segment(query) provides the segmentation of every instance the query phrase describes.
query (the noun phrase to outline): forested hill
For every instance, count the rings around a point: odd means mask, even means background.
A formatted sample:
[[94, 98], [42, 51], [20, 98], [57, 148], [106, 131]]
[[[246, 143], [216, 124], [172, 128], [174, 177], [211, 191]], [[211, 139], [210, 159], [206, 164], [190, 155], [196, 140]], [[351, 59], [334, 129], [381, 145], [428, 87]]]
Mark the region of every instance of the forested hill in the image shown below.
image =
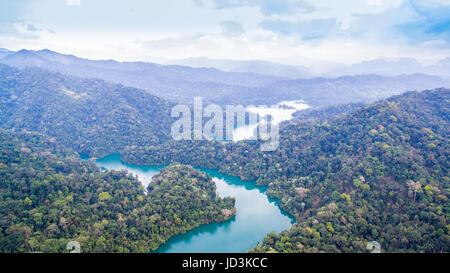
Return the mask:
[[359, 103], [351, 103], [347, 104], [342, 104], [324, 107], [314, 108], [310, 108], [300, 111], [295, 112], [293, 115], [293, 121], [313, 122], [317, 123], [318, 122], [325, 122], [334, 118], [337, 118], [338, 116], [342, 116], [365, 106], [365, 104]]
[[297, 218], [297, 224], [289, 231], [278, 236], [271, 233], [254, 251], [302, 252], [315, 252], [320, 251], [341, 252], [365, 251], [367, 241], [377, 240], [385, 251], [422, 251], [431, 252], [450, 251], [449, 198], [450, 183], [449, 174], [449, 146], [450, 89], [438, 89], [420, 92], [409, 92], [354, 111], [341, 117], [321, 122], [291, 122], [283, 125], [280, 134], [280, 146], [275, 152], [267, 153], [260, 152], [258, 143], [247, 141], [223, 145], [216, 142], [170, 142], [162, 145], [129, 150], [122, 157], [125, 161], [142, 164], [155, 163], [186, 162], [203, 167], [216, 168], [228, 174], [241, 176], [246, 179], [256, 179], [259, 184], [268, 185], [268, 194], [281, 200], [281, 206]]
[[423, 74], [400, 75], [393, 77], [382, 76], [374, 74], [363, 75], [345, 76], [334, 78], [317, 78], [302, 80], [296, 80], [282, 81], [264, 86], [265, 90], [259, 93], [267, 100], [271, 98], [282, 97], [286, 100], [302, 99], [312, 106], [327, 106], [352, 103], [373, 103], [379, 100], [388, 98], [392, 96], [401, 94], [407, 91], [417, 91], [445, 87], [450, 87], [450, 83], [449, 79]]
[[157, 144], [169, 137], [170, 129], [170, 105], [167, 101], [151, 95], [142, 90], [107, 83], [101, 80], [75, 78], [34, 68], [21, 70], [0, 64], [0, 126], [7, 129], [25, 130], [41, 132], [74, 149], [79, 152], [93, 156], [103, 156], [118, 152], [129, 146], [145, 143]]
[[146, 196], [139, 181], [125, 171], [102, 171], [91, 162], [80, 160], [77, 154], [70, 150], [41, 135], [34, 133], [14, 133], [0, 129], [0, 252], [67, 252], [67, 242], [74, 240], [80, 243], [82, 252], [148, 252], [154, 250], [174, 235], [185, 232], [201, 224], [229, 220], [234, 214], [234, 200], [230, 198], [220, 199], [215, 192], [215, 185], [209, 176], [188, 166], [174, 165], [164, 168], [148, 187], [148, 192]]

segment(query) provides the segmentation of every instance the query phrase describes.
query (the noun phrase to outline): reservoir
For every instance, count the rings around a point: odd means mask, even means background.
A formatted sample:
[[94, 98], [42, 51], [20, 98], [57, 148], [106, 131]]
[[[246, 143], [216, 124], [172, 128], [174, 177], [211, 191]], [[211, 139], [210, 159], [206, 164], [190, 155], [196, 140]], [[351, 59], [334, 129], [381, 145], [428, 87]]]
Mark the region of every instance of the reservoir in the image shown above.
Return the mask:
[[[295, 112], [303, 110], [310, 108], [311, 107], [301, 100], [296, 100], [294, 101], [283, 101], [269, 107], [260, 106], [258, 107], [247, 107], [246, 111], [259, 115], [261, 117], [270, 116], [272, 119], [271, 124], [280, 124], [281, 122], [291, 120]], [[258, 123], [254, 124], [249, 124], [236, 128], [233, 132], [233, 141], [237, 141], [250, 139], [255, 136], [254, 131], [258, 125]]]
[[[242, 253], [254, 247], [258, 242], [262, 242], [263, 238], [269, 233], [273, 231], [277, 233], [289, 229], [295, 220], [279, 209], [277, 200], [269, 198], [265, 193], [267, 188], [256, 186], [254, 181], [243, 181], [237, 177], [228, 176], [214, 170], [200, 169], [212, 177], [216, 185], [218, 195], [221, 197], [232, 196], [236, 198], [236, 216], [229, 221], [222, 223], [214, 223], [200, 226], [183, 234], [178, 235], [173, 237], [158, 249], [157, 252], [170, 253], [180, 253], [201, 252], [205, 253], [224, 252], [235, 252]], [[120, 170], [125, 169], [129, 172], [138, 176], [138, 178], [145, 187], [150, 183], [153, 176], [158, 173], [163, 166], [141, 166], [126, 164], [120, 161], [120, 155], [112, 155], [107, 157], [101, 158], [96, 160], [97, 165], [108, 170]]]

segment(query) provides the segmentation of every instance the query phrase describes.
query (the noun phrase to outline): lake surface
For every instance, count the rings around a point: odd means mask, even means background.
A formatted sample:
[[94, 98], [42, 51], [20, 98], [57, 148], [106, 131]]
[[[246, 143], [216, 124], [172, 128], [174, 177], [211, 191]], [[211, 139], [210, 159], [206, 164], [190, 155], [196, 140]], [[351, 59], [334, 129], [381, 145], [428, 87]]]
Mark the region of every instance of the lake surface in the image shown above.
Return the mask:
[[[273, 231], [277, 233], [289, 229], [295, 220], [285, 213], [281, 211], [276, 200], [270, 198], [265, 194], [266, 188], [264, 187], [255, 186], [254, 181], [243, 181], [237, 177], [228, 176], [214, 170], [200, 169], [211, 176], [216, 185], [218, 195], [222, 197], [231, 196], [236, 197], [236, 208], [237, 212], [235, 217], [229, 221], [222, 223], [215, 223], [201, 226], [183, 234], [175, 236], [157, 250], [157, 252], [172, 253], [176, 253], [203, 252], [207, 253], [220, 252], [245, 252], [255, 246], [258, 242], [262, 242], [263, 238], [269, 233]], [[141, 166], [126, 164], [120, 161], [120, 155], [112, 155], [107, 157], [96, 160], [98, 166], [110, 170], [120, 170], [125, 169], [134, 174], [138, 175], [138, 179], [146, 186], [154, 175], [158, 173], [163, 166]]]
[[[301, 100], [295, 100], [293, 101], [282, 101], [275, 105], [268, 107], [247, 107], [246, 110], [248, 112], [254, 113], [262, 117], [268, 116], [268, 115], [272, 118], [271, 121], [272, 124], [279, 124], [284, 121], [292, 120], [293, 115], [296, 111], [305, 110], [311, 107]], [[237, 127], [233, 132], [233, 141], [237, 141], [250, 139], [256, 136], [254, 132], [258, 125], [258, 123], [253, 124], [247, 124], [243, 126]]]

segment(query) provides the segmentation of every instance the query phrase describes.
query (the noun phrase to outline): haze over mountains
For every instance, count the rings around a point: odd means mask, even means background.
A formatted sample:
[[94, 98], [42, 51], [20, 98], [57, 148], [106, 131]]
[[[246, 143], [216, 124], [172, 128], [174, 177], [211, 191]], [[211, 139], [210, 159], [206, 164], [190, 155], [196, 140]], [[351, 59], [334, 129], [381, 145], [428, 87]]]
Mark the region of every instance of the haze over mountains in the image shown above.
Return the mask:
[[111, 82], [118, 83], [147, 90], [154, 94], [173, 101], [182, 102], [195, 96], [201, 96], [205, 90], [215, 90], [214, 94], [211, 93], [209, 97], [213, 99], [221, 95], [224, 96], [226, 92], [236, 89], [235, 84], [239, 84], [240, 89], [245, 89], [274, 82], [283, 79], [280, 78], [247, 73], [228, 73], [215, 69], [196, 69], [188, 67], [178, 66], [165, 66], [153, 63], [135, 62], [129, 62], [121, 63], [113, 60], [97, 61], [84, 59], [69, 55], [60, 54], [49, 50], [32, 51], [26, 50], [20, 50], [1, 59], [2, 63], [20, 68], [29, 67], [38, 67], [47, 70], [80, 77], [91, 78], [99, 78]]
[[310, 69], [304, 66], [296, 66], [280, 64], [268, 61], [252, 60], [239, 60], [211, 59], [204, 57], [199, 57], [195, 58], [189, 58], [166, 62], [169, 64], [176, 64], [199, 68], [216, 68], [224, 71], [233, 72], [250, 72], [259, 74], [276, 76], [293, 79], [306, 78], [314, 77], [316, 73]]
[[343, 67], [339, 69], [333, 69], [325, 73], [326, 76], [354, 75], [365, 74], [371, 74], [388, 75], [392, 76], [396, 75], [420, 73], [448, 77], [450, 76], [450, 58], [442, 59], [434, 65], [425, 66], [413, 58], [404, 58], [392, 59], [378, 58], [373, 60], [360, 62], [347, 67]]
[[6, 49], [4, 49], [0, 48], [0, 58], [2, 58], [8, 55], [13, 53], [13, 52]]
[[[327, 72], [334, 78], [313, 77], [314, 73], [305, 67], [288, 66], [262, 61], [216, 61], [202, 58], [206, 66], [217, 66], [226, 70], [235, 70], [235, 72], [228, 72], [208, 67], [199, 68], [177, 65], [165, 65], [141, 62], [119, 62], [112, 60], [89, 60], [70, 55], [62, 54], [45, 49], [37, 51], [23, 50], [15, 52], [0, 49], [0, 62], [17, 68], [36, 67], [73, 76], [88, 78], [98, 78], [110, 82], [143, 89], [156, 96], [178, 103], [192, 103], [194, 97], [202, 97], [206, 103], [257, 105], [271, 105], [281, 101], [302, 99], [312, 106], [321, 106], [360, 102], [367, 103], [412, 90], [419, 90], [450, 86], [447, 76], [450, 65], [450, 59], [443, 60], [433, 67], [424, 67], [413, 59], [402, 59], [397, 61], [375, 60]], [[418, 72], [428, 71], [429, 76]]]
[[286, 65], [272, 62], [256, 60], [234, 60], [212, 59], [204, 57], [197, 57], [163, 62], [169, 64], [186, 65], [192, 67], [203, 68], [215, 68], [232, 72], [250, 72], [267, 75], [274, 75], [294, 79], [320, 77], [334, 77], [354, 75], [375, 74], [389, 76], [395, 76], [405, 74], [414, 74], [419, 73], [444, 76], [446, 77], [450, 76], [450, 57], [441, 60], [433, 65], [424, 65], [413, 58], [378, 58], [348, 65], [318, 60], [313, 60], [302, 58], [299, 65]]

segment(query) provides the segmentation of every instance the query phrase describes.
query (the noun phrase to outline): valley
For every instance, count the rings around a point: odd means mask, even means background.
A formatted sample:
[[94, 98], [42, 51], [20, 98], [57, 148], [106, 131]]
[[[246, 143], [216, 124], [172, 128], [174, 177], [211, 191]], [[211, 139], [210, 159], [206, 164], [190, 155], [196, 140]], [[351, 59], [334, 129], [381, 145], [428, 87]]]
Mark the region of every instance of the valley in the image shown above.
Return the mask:
[[[2, 252], [66, 252], [65, 245], [71, 240], [79, 241], [84, 252], [256, 252], [364, 252], [368, 241], [378, 240], [386, 252], [447, 252], [449, 248], [448, 214], [449, 90], [444, 88], [405, 92], [409, 85], [423, 89], [445, 85], [442, 78], [426, 75], [386, 76], [355, 76], [331, 79], [314, 79], [292, 80], [250, 75], [259, 81], [246, 96], [240, 88], [236, 97], [227, 91], [227, 97], [212, 97], [201, 91], [207, 101], [221, 104], [235, 101], [247, 106], [247, 111], [270, 116], [279, 127], [279, 146], [271, 152], [260, 151], [261, 139], [249, 140], [257, 124], [234, 128], [233, 141], [197, 140], [173, 140], [170, 134], [173, 118], [170, 111], [179, 101], [185, 101], [189, 110], [194, 94], [176, 98], [98, 79], [69, 75], [40, 68], [0, 65], [0, 125], [1, 129], [0, 244]], [[97, 62], [76, 60], [81, 70], [88, 71], [88, 65], [100, 69]], [[197, 79], [191, 78], [190, 84], [213, 76], [192, 69], [190, 73], [200, 73]], [[56, 53], [46, 51], [33, 53], [52, 57]], [[107, 62], [104, 66], [123, 67], [122, 63]], [[249, 106], [256, 102], [277, 107]], [[378, 88], [360, 89], [359, 84]], [[257, 89], [262, 92], [257, 96], [249, 95]]]
[[[266, 188], [256, 186], [254, 181], [243, 181], [238, 178], [225, 175], [213, 170], [201, 169], [200, 170], [211, 176], [217, 188], [217, 192], [220, 197], [226, 197], [231, 196], [236, 199], [236, 215], [229, 221], [221, 223], [215, 223], [204, 225], [180, 235], [174, 237], [155, 251], [160, 252], [176, 252], [181, 253], [198, 252], [202, 253], [207, 252], [221, 252], [242, 253], [255, 246], [259, 242], [261, 242], [265, 235], [271, 232], [277, 233], [289, 228], [293, 222], [292, 218], [278, 208], [278, 201], [266, 196]], [[95, 161], [98, 166], [110, 170], [126, 170], [132, 174], [136, 174], [144, 186], [148, 185], [146, 181], [151, 181], [151, 178], [158, 173], [161, 166], [139, 166], [126, 164], [120, 161], [119, 155], [112, 155]]]
[[420, 263], [433, 273], [445, 270], [450, 250], [450, 0], [181, 0], [159, 1], [61, 0], [0, 0], [0, 261], [3, 267], [28, 271], [43, 268], [104, 271], [120, 268], [178, 273], [199, 272], [296, 272], [311, 268], [316, 271], [387, 269], [410, 271]]

